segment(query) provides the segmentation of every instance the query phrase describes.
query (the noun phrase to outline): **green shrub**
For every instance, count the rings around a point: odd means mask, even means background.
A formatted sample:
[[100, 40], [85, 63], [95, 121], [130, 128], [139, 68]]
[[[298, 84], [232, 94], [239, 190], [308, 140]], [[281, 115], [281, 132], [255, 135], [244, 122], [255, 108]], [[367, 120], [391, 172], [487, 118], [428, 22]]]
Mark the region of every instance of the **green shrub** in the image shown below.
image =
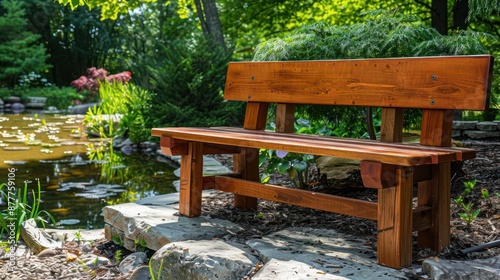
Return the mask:
[[[118, 83], [109, 84], [106, 80], [100, 84], [99, 91], [100, 105], [89, 109], [85, 117], [84, 122], [90, 131], [96, 133], [105, 138], [112, 138], [117, 135], [121, 136], [127, 135], [132, 141], [137, 143], [146, 140], [150, 137], [150, 131], [151, 127], [147, 126], [147, 121], [149, 117], [151, 105], [152, 93], [137, 86], [131, 83], [124, 84]], [[109, 117], [104, 117], [104, 115], [111, 116], [112, 122]], [[118, 127], [114, 126], [117, 121]]]
[[28, 101], [28, 97], [46, 97], [47, 101], [45, 104], [45, 109], [51, 106], [54, 106], [61, 110], [66, 110], [70, 106], [85, 100], [84, 94], [80, 94], [74, 88], [70, 87], [59, 87], [52, 86], [48, 87], [41, 87], [29, 88], [25, 87], [5, 88], [0, 88], [0, 98], [4, 99], [10, 96], [20, 96], [24, 104]]
[[153, 65], [147, 65], [151, 75], [152, 90], [156, 93], [152, 99], [151, 118], [148, 122], [150, 127], [169, 126], [202, 126], [235, 125], [242, 123], [243, 115], [243, 104], [223, 101], [223, 91], [228, 64], [230, 57], [221, 48], [200, 35], [191, 41], [182, 40], [170, 42], [161, 49], [161, 61], [155, 61]]

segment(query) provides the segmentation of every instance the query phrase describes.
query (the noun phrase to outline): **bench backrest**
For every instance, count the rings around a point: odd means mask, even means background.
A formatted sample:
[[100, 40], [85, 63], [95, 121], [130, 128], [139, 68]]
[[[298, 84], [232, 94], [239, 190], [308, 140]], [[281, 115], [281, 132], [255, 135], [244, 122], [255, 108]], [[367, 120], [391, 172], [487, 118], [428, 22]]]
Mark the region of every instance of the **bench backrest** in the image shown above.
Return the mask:
[[364, 106], [407, 108], [484, 110], [488, 108], [491, 70], [493, 63], [492, 55], [477, 55], [475, 56], [457, 56], [369, 59], [309, 61], [257, 62], [235, 62], [229, 64], [224, 99], [256, 102]]
[[451, 129], [453, 117], [453, 110], [486, 110], [489, 105], [493, 57], [489, 55], [472, 55], [470, 56], [454, 56], [339, 60], [265, 62], [233, 62], [229, 64], [225, 89], [224, 98], [228, 100], [248, 101], [244, 125], [246, 129], [264, 129], [267, 115], [268, 103], [277, 103], [276, 128], [278, 132], [293, 132], [295, 104], [341, 105], [352, 106], [382, 107], [381, 142], [402, 142], [403, 108], [414, 108], [423, 109], [420, 144], [432, 146], [451, 146]]

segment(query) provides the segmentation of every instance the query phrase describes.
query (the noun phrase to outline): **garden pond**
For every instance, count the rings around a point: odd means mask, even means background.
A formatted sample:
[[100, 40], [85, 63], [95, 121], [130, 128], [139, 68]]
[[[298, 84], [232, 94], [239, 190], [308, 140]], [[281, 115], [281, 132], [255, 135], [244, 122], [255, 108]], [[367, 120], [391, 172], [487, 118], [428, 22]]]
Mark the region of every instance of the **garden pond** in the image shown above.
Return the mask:
[[[175, 168], [167, 163], [144, 158], [138, 154], [126, 155], [108, 148], [110, 144], [108, 139], [87, 138], [81, 133], [83, 116], [71, 116], [48, 114], [0, 114], [0, 185], [15, 177], [16, 189], [23, 188], [25, 183], [31, 189], [37, 190], [39, 181], [41, 188], [41, 208], [51, 213], [57, 222], [57, 228], [71, 229], [82, 229], [103, 228], [102, 208], [109, 205], [131, 202], [143, 198], [176, 191], [172, 184], [176, 178], [173, 172]], [[0, 209], [6, 208], [6, 202], [0, 199]]]

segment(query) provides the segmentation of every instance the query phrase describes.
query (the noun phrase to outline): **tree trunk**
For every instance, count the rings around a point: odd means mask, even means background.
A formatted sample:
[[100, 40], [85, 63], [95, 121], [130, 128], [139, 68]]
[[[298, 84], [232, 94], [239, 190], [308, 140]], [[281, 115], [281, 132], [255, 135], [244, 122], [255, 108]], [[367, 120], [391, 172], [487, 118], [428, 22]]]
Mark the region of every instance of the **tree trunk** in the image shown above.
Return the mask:
[[215, 0], [194, 0], [196, 7], [202, 30], [205, 36], [214, 40], [214, 42], [221, 46], [225, 52], [227, 51], [226, 44], [225, 44], [221, 25]]
[[455, 3], [454, 7], [453, 22], [453, 29], [456, 30], [466, 30], [468, 26], [467, 21], [467, 19], [469, 11], [469, 1], [467, 0], [457, 0]]
[[447, 0], [432, 0], [432, 8], [431, 13], [432, 21], [432, 25], [439, 33], [443, 35], [447, 35], [448, 29], [448, 17]]

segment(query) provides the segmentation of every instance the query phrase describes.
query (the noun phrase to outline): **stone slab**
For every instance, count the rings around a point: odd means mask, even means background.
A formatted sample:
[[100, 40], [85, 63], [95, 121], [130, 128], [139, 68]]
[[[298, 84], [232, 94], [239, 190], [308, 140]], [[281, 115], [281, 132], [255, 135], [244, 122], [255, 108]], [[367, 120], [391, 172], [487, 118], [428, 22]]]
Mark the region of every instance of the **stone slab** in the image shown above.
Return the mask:
[[462, 131], [457, 129], [453, 129], [452, 132], [452, 136], [453, 138], [457, 138], [462, 136]]
[[479, 130], [484, 131], [494, 131], [498, 130], [498, 124], [493, 122], [479, 122], [476, 126]]
[[247, 245], [258, 252], [265, 264], [252, 279], [261, 280], [267, 279], [278, 280], [303, 279], [408, 279], [403, 271], [384, 267], [377, 264], [376, 253], [373, 248], [364, 243], [363, 240], [357, 240], [350, 236], [340, 234], [333, 230], [327, 229], [297, 228], [290, 228], [266, 236], [261, 239], [255, 239], [247, 241]]
[[476, 129], [476, 124], [479, 122], [477, 121], [453, 121], [452, 127], [453, 129], [466, 130], [471, 130]]
[[459, 280], [463, 279], [472, 280], [496, 280], [500, 279], [500, 256], [491, 258], [463, 261], [439, 259], [434, 258], [425, 260], [423, 263], [423, 269], [430, 278], [434, 280]]
[[466, 130], [462, 133], [466, 136], [472, 139], [483, 139], [487, 138], [500, 137], [500, 131], [482, 131], [470, 130]]
[[136, 250], [135, 246], [139, 244], [153, 250], [158, 250], [166, 244], [177, 241], [210, 239], [222, 237], [232, 232], [236, 232], [242, 230], [240, 226], [225, 220], [216, 219], [203, 216], [192, 218], [183, 217], [178, 214], [178, 204], [173, 202], [173, 197], [165, 198], [166, 205], [156, 205], [150, 201], [146, 203], [128, 203], [110, 206], [106, 206], [103, 210], [105, 223], [115, 230], [107, 232], [106, 238], [111, 240], [113, 234], [119, 231], [125, 247], [130, 250]]
[[258, 259], [252, 255], [251, 251], [242, 244], [232, 243], [225, 242], [221, 240], [204, 240], [202, 241], [188, 241], [171, 243], [163, 247], [153, 255], [150, 264], [153, 272], [159, 274], [165, 279], [243, 279], [252, 269], [258, 263]]

